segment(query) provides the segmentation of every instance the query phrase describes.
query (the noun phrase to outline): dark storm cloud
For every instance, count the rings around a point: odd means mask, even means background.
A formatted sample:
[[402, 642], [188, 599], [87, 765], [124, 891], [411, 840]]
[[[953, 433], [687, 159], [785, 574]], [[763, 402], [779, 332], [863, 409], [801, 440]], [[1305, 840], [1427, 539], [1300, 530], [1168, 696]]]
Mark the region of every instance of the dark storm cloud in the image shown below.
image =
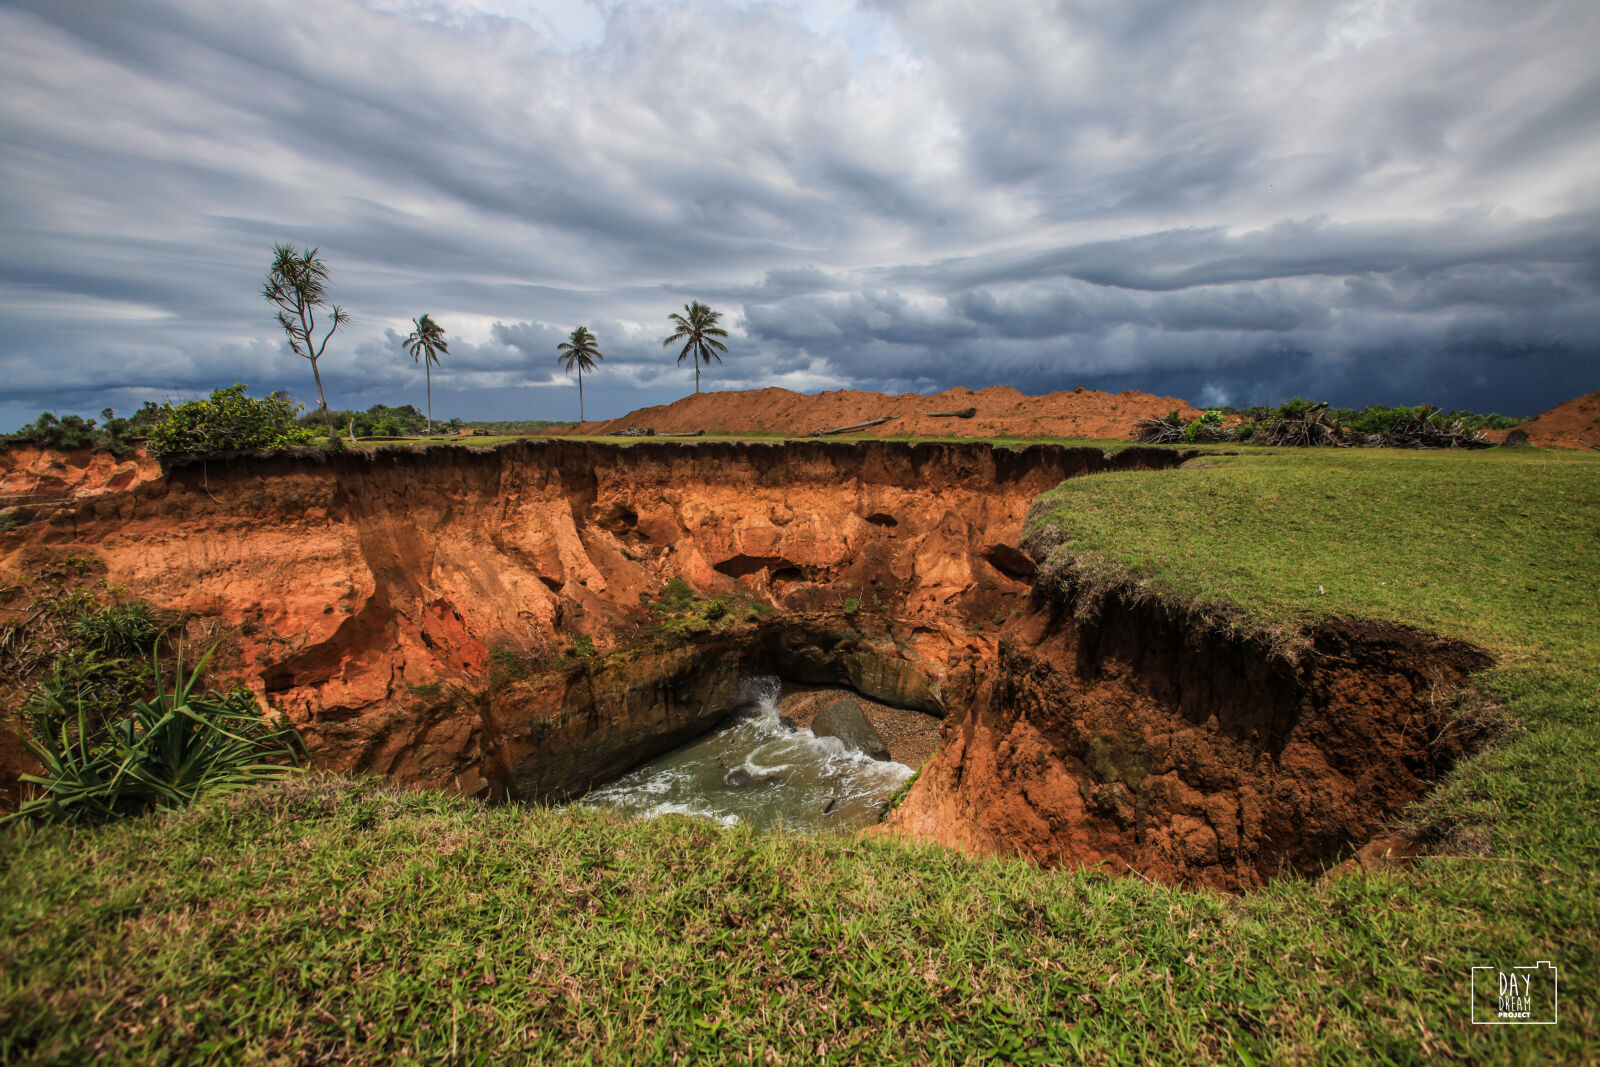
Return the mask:
[[731, 351], [705, 380], [714, 387], [937, 389], [1004, 382], [1033, 392], [1080, 385], [1158, 390], [1205, 402], [1247, 402], [1310, 392], [1343, 403], [1411, 400], [1534, 411], [1600, 385], [1600, 7], [1589, 3], [1436, 2], [900, 3], [587, 3], [583, 0], [272, 0], [237, 6], [197, 0], [22, 0], [0, 5], [0, 315], [1, 422], [15, 424], [47, 407], [88, 412], [199, 393], [238, 380], [312, 396], [306, 362], [285, 351], [258, 290], [275, 241], [319, 246], [333, 270], [333, 294], [355, 317], [322, 364], [331, 403], [418, 402], [424, 375], [401, 348], [412, 318], [425, 310], [447, 327], [451, 351], [433, 373], [436, 414], [570, 418], [576, 389], [555, 363], [555, 346], [579, 322], [595, 330], [607, 359], [586, 386], [591, 415], [674, 399], [694, 377], [661, 343], [668, 313], [697, 298], [724, 311]]

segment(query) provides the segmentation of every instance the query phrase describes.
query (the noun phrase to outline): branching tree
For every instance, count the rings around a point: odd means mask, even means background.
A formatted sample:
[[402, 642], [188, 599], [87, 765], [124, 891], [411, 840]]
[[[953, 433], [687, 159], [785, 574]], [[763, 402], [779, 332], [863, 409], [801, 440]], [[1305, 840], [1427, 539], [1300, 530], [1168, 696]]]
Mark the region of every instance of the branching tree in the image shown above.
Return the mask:
[[672, 313], [668, 319], [675, 327], [675, 332], [663, 341], [663, 347], [670, 347], [681, 340], [685, 343], [676, 361], [680, 364], [687, 358], [694, 358], [696, 378], [696, 393], [700, 393], [700, 367], [702, 363], [708, 367], [714, 359], [720, 365], [721, 359], [717, 352], [726, 352], [728, 348], [716, 338], [728, 337], [728, 332], [716, 325], [722, 314], [713, 310], [707, 305], [696, 301], [684, 307], [685, 315]]
[[[292, 351], [311, 361], [321, 413], [331, 440], [336, 436], [325, 397], [318, 364], [328, 342], [339, 327], [349, 322], [348, 314], [338, 305], [328, 305], [327, 298], [328, 269], [315, 248], [297, 251], [292, 244], [277, 244], [274, 249], [274, 260], [263, 288], [263, 296], [278, 307], [277, 320], [288, 336]], [[319, 344], [314, 337], [317, 328], [316, 315], [326, 307], [332, 319]]]
[[414, 320], [415, 329], [406, 341], [407, 350], [414, 360], [424, 364], [427, 375], [427, 433], [431, 435], [431, 365], [438, 364], [438, 353], [448, 354], [447, 344], [444, 340], [444, 330], [426, 314]]
[[582, 376], [585, 370], [593, 371], [596, 361], [605, 359], [596, 346], [596, 338], [591, 334], [586, 326], [579, 326], [573, 330], [566, 341], [558, 345], [558, 363], [563, 364], [565, 370], [570, 373], [577, 368], [580, 399], [580, 422], [584, 421]]

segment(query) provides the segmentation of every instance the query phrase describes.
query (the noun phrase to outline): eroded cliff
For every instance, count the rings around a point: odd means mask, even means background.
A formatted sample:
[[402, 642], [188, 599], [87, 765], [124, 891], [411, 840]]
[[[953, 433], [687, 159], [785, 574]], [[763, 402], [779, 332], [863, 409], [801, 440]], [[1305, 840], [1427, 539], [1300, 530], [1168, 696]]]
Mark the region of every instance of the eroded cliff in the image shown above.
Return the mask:
[[[134, 595], [237, 634], [237, 669], [268, 701], [297, 720], [320, 763], [434, 785], [528, 796], [567, 796], [710, 725], [726, 707], [738, 671], [788, 645], [794, 674], [832, 675], [893, 703], [940, 708], [944, 676], [971, 661], [993, 661], [993, 630], [1025, 597], [1032, 564], [1016, 546], [1031, 498], [1069, 476], [1174, 463], [1174, 453], [1135, 449], [1108, 457], [1097, 449], [889, 443], [640, 443], [627, 446], [545, 440], [491, 449], [395, 449], [331, 456], [312, 452], [178, 463], [117, 493], [83, 493], [5, 537], [0, 564], [15, 574], [49, 555], [86, 557]], [[647, 602], [675, 577], [708, 594], [737, 593], [777, 609], [786, 623], [798, 612], [812, 616], [811, 631], [771, 622], [677, 642], [652, 641]], [[491, 686], [492, 651], [538, 663], [576, 638], [588, 639], [598, 654], [579, 669], [542, 671]]]
[[[1136, 592], [1084, 607], [1070, 582], [1041, 581], [1021, 539], [1030, 502], [1068, 477], [1177, 465], [1184, 455], [1156, 449], [995, 448], [985, 444], [642, 442], [626, 446], [543, 440], [488, 449], [393, 449], [331, 456], [311, 452], [155, 465], [63, 464], [77, 482], [36, 456], [7, 475], [13, 499], [30, 501], [25, 524], [0, 536], [0, 569], [13, 576], [71, 557], [154, 605], [185, 614], [192, 643], [227, 635], [227, 666], [298, 723], [318, 764], [491, 797], [568, 798], [712, 727], [740, 698], [740, 681], [755, 673], [850, 687], [877, 700], [946, 716], [941, 746], [892, 820], [891, 830], [959, 847], [1242, 889], [1284, 872], [1315, 873], [1372, 837], [1469, 747], [1450, 711], [1451, 693], [1487, 661], [1477, 650], [1391, 626], [1333, 622], [1306, 634], [1299, 657], [1278, 656], [1266, 642]], [[736, 613], [698, 630], [666, 629], [651, 605], [675, 579], [736, 606]]]

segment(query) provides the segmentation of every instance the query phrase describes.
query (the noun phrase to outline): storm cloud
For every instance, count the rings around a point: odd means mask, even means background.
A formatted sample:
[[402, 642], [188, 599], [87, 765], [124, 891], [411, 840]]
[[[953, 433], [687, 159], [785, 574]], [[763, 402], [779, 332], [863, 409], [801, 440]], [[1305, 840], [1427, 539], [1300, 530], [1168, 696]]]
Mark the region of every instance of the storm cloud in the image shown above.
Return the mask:
[[1418, 401], [1531, 414], [1600, 384], [1600, 5], [1481, 2], [786, 3], [263, 0], [243, 6], [198, 0], [6, 0], [0, 4], [0, 373], [0, 429], [47, 410], [88, 412], [198, 394], [236, 380], [313, 397], [308, 366], [287, 350], [259, 290], [275, 241], [317, 246], [333, 271], [332, 294], [354, 317], [322, 362], [331, 404], [420, 402], [423, 377], [400, 343], [423, 311], [445, 325], [452, 347], [433, 377], [435, 413], [487, 418], [571, 418], [576, 389], [555, 363], [555, 344], [580, 322], [595, 331], [607, 360], [585, 383], [590, 414], [612, 415], [689, 392], [694, 375], [661, 345], [668, 313], [697, 298], [724, 311], [731, 350], [707, 386], [918, 390], [1006, 383], [1031, 392], [1080, 386], [1173, 393], [1201, 403], [1255, 403], [1306, 393], [1343, 403]]

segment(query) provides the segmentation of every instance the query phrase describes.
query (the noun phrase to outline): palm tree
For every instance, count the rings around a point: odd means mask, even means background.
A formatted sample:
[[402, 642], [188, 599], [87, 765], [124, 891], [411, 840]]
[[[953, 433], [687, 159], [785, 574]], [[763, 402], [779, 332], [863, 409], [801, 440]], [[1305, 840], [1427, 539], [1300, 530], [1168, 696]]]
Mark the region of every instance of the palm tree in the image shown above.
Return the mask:
[[596, 361], [605, 359], [596, 346], [596, 338], [591, 334], [586, 326], [579, 326], [573, 330], [566, 341], [558, 345], [558, 363], [562, 363], [568, 374], [577, 367], [580, 399], [580, 422], [584, 421], [582, 376], [585, 370], [594, 371]]
[[[263, 296], [278, 307], [277, 321], [286, 332], [292, 351], [311, 361], [321, 413], [331, 441], [336, 435], [326, 401], [318, 364], [328, 342], [339, 327], [350, 321], [342, 306], [327, 304], [328, 269], [317, 248], [296, 250], [292, 244], [277, 244], [274, 248], [274, 259], [262, 291]], [[318, 342], [315, 338], [316, 312], [328, 307], [330, 319], [327, 331]]]
[[406, 340], [407, 351], [413, 356], [414, 360], [423, 362], [427, 376], [427, 431], [431, 436], [431, 365], [439, 363], [438, 353], [448, 354], [447, 344], [444, 340], [444, 330], [426, 314], [414, 319], [415, 330]]
[[687, 316], [674, 313], [668, 319], [675, 327], [675, 332], [663, 341], [663, 347], [669, 347], [681, 340], [686, 342], [677, 359], [680, 366], [684, 359], [693, 355], [696, 375], [696, 393], [700, 393], [700, 367], [703, 362], [708, 368], [712, 360], [722, 363], [718, 352], [727, 352], [727, 347], [715, 338], [728, 336], [727, 331], [716, 326], [722, 314], [714, 311], [707, 305], [696, 301], [684, 307]]

